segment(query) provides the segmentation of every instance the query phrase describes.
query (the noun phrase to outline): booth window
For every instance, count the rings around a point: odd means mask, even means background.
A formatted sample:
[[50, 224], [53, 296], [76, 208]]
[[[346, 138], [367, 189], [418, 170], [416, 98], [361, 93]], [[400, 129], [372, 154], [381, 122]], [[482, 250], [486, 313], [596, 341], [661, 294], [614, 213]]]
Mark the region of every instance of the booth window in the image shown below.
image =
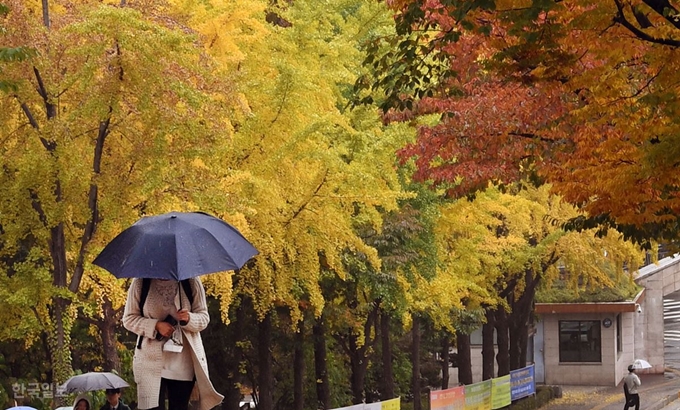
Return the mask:
[[600, 321], [559, 321], [559, 335], [560, 345], [559, 355], [560, 362], [601, 362], [601, 332]]

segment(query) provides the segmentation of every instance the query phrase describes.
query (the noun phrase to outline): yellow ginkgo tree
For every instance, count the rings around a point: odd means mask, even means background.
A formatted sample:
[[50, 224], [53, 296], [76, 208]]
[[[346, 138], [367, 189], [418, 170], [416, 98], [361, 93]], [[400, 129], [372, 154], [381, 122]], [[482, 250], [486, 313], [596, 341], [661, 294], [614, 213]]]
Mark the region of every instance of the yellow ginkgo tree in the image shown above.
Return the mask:
[[[266, 1], [205, 1], [177, 0], [171, 4], [200, 34], [205, 48], [234, 78], [237, 100], [241, 108], [232, 118], [234, 146], [227, 162], [240, 171], [241, 180], [232, 178], [224, 166], [223, 188], [239, 198], [249, 237], [261, 253], [252, 265], [240, 271], [233, 291], [252, 302], [258, 321], [260, 351], [267, 352], [273, 311], [286, 310], [293, 324], [301, 323], [307, 311], [318, 317], [327, 303], [321, 291], [320, 280], [322, 270], [344, 279], [343, 256], [348, 252], [362, 253], [376, 269], [381, 265], [376, 250], [364, 242], [355, 228], [360, 225], [381, 226], [381, 212], [397, 209], [397, 199], [403, 196], [394, 166], [395, 152], [412, 134], [406, 127], [384, 127], [376, 109], [368, 107], [352, 111], [348, 108], [348, 93], [360, 70], [361, 52], [359, 45], [365, 36], [388, 16], [384, 6], [363, 1], [341, 0], [331, 2], [297, 1], [279, 8]], [[259, 407], [272, 409], [271, 356], [259, 355]], [[227, 301], [231, 296], [231, 275], [212, 275], [205, 280], [212, 291]], [[229, 303], [222, 303], [223, 317], [227, 317]]]
[[[575, 292], [614, 286], [618, 282], [624, 283], [623, 288], [633, 289], [631, 276], [644, 257], [642, 250], [613, 230], [604, 235], [599, 235], [593, 230], [579, 232], [562, 230], [561, 224], [579, 214], [576, 208], [562, 201], [560, 197], [550, 194], [550, 185], [544, 185], [537, 188], [528, 184], [502, 189], [491, 187], [477, 194], [473, 200], [461, 199], [442, 208], [442, 218], [438, 226], [441, 243], [448, 248], [443, 260], [455, 267], [458, 261], [465, 261], [465, 269], [457, 269], [458, 274], [471, 278], [493, 298], [482, 302], [487, 314], [483, 334], [488, 336], [485, 343], [483, 374], [485, 379], [493, 377], [494, 359], [498, 361], [498, 374], [503, 375], [526, 364], [528, 327], [531, 323], [535, 295], [541, 285], [562, 281]], [[497, 333], [498, 355], [493, 351], [493, 337], [494, 327]]]
[[[1, 250], [0, 276], [3, 313], [19, 313], [9, 319], [18, 326], [0, 332], [1, 339], [24, 339], [28, 344], [46, 334], [55, 382], [63, 381], [70, 373], [69, 333], [74, 319], [80, 287], [85, 284], [92, 303], [89, 308], [99, 320], [116, 321], [102, 306], [120, 309], [123, 291], [112, 276], [90, 266], [93, 254], [117, 233], [143, 215], [192, 206], [198, 194], [211, 189], [213, 163], [226, 167], [224, 154], [233, 134], [230, 118], [236, 101], [229, 78], [214, 64], [191, 31], [150, 2], [111, 3], [94, 1], [73, 2], [56, 0], [39, 2], [9, 0], [3, 40], [9, 47], [26, 46], [36, 51], [31, 59], [3, 64], [2, 75], [16, 87], [0, 96], [1, 198], [0, 202]], [[116, 354], [115, 338], [103, 341], [107, 356]]]

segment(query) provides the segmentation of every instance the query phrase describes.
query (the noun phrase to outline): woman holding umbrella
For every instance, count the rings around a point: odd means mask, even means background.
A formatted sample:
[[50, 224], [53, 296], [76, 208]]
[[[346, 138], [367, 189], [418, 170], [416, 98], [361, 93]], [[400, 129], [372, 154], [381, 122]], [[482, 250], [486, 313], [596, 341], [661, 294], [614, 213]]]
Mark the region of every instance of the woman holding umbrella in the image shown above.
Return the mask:
[[239, 269], [258, 252], [237, 229], [220, 219], [201, 212], [171, 212], [166, 214], [144, 217], [115, 237], [92, 262], [121, 278], [134, 278], [129, 289], [123, 319], [123, 326], [139, 336], [133, 362], [133, 370], [138, 392], [138, 407], [143, 410], [152, 409], [164, 410], [166, 395], [169, 403], [169, 410], [186, 410], [194, 385], [199, 389], [200, 410], [208, 410], [221, 403], [223, 396], [216, 392], [209, 378], [206, 357], [200, 334], [209, 323], [205, 291], [198, 276], [206, 274]]
[[[223, 396], [216, 392], [209, 378], [206, 358], [200, 332], [206, 328], [209, 322], [205, 292], [200, 279], [197, 277], [189, 279], [191, 298], [177, 281], [157, 279], [134, 279], [129, 289], [123, 319], [123, 324], [125, 328], [138, 335], [139, 339], [133, 362], [133, 370], [138, 392], [138, 408], [165, 410], [165, 400], [167, 397], [169, 410], [187, 410], [190, 397], [195, 384], [199, 390], [200, 410], [208, 410], [221, 403]], [[144, 281], [148, 281], [148, 293], [143, 304], [141, 303]], [[181, 306], [190, 306], [190, 309], [182, 309]]]

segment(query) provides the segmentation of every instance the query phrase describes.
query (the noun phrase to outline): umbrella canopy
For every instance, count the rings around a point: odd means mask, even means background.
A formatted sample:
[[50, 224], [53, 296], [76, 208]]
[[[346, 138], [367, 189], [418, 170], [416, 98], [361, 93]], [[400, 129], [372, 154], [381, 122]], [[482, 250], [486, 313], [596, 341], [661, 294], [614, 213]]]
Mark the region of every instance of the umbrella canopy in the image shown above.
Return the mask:
[[7, 409], [8, 410], [36, 410], [38, 409], [28, 406], [15, 406]]
[[170, 212], [170, 213], [142, 218], [113, 239], [95, 259], [93, 263], [107, 270], [119, 278], [141, 278], [182, 280], [209, 273], [239, 269], [258, 252], [241, 234], [238, 230], [219, 218], [200, 212]]
[[641, 359], [636, 359], [633, 363], [633, 368], [638, 369], [642, 369], [651, 368], [652, 366], [648, 361]]
[[129, 384], [124, 380], [115, 374], [108, 372], [90, 372], [74, 376], [67, 380], [62, 387], [65, 393], [76, 393], [100, 390], [129, 387]]

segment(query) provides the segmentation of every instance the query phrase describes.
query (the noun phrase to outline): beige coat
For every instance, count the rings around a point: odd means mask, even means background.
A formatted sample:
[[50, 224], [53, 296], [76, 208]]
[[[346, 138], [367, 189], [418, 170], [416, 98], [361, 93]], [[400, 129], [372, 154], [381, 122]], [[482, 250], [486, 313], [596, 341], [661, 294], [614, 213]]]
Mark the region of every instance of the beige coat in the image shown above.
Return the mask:
[[[139, 303], [142, 286], [142, 279], [134, 279], [129, 289], [123, 319], [123, 327], [143, 338], [141, 348], [135, 350], [133, 361], [133, 371], [138, 393], [138, 409], [150, 409], [158, 406], [158, 402], [163, 365], [162, 358], [162, 349], [165, 342], [156, 340], [156, 323], [166, 317], [166, 313], [157, 307], [160, 303], [158, 294], [154, 292], [153, 282], [144, 305], [144, 316], [140, 314]], [[209, 321], [204, 288], [198, 278], [193, 278], [191, 285], [193, 293], [193, 300], [187, 325], [182, 326], [184, 348], [191, 348], [197, 387], [199, 392], [200, 399], [199, 410], [208, 410], [222, 403], [223, 396], [216, 392], [209, 378], [207, 362], [202, 340], [199, 332], [206, 328]], [[189, 301], [182, 288], [181, 295], [182, 306], [189, 306]]]

